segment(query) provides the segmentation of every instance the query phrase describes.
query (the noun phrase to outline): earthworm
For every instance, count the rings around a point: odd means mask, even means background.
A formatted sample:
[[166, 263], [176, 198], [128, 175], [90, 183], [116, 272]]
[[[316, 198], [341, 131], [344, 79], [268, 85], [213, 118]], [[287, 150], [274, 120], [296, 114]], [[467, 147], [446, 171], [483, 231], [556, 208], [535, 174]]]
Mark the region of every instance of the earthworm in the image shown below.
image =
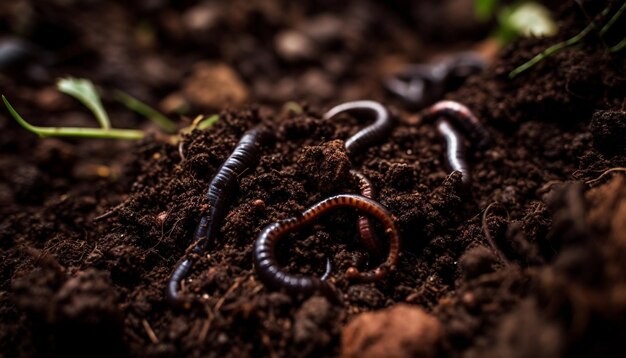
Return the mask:
[[[363, 151], [374, 143], [383, 139], [388, 136], [393, 128], [393, 120], [385, 106], [378, 102], [367, 100], [349, 102], [335, 106], [325, 113], [324, 118], [330, 119], [342, 112], [365, 111], [375, 112], [376, 116], [375, 122], [361, 130], [345, 141], [345, 146], [346, 150], [351, 157]], [[361, 240], [372, 255], [381, 256], [380, 244], [373, 236], [371, 225], [367, 217], [360, 216], [358, 224]], [[359, 181], [359, 187], [361, 191], [361, 195], [371, 199], [373, 197], [371, 181], [361, 173], [356, 171], [352, 171], [352, 175]]]
[[346, 140], [345, 147], [349, 155], [353, 156], [360, 153], [375, 142], [379, 141], [387, 137], [393, 128], [393, 120], [385, 106], [377, 102], [368, 100], [362, 100], [358, 101], [354, 101], [341, 104], [334, 107], [324, 114], [323, 119], [330, 119], [342, 112], [372, 112], [376, 117], [375, 122], [361, 130], [351, 137]]
[[489, 133], [476, 117], [467, 107], [460, 103], [453, 101], [446, 100], [438, 102], [429, 108], [424, 118], [427, 120], [433, 119], [437, 119], [436, 126], [438, 132], [442, 137], [446, 144], [446, 158], [448, 166], [454, 171], [461, 171], [463, 184], [467, 186], [471, 180], [470, 175], [469, 168], [465, 159], [465, 152], [462, 141], [462, 135], [457, 131], [455, 127], [460, 127], [470, 138], [473, 143], [479, 148], [485, 148], [490, 142], [490, 138]]
[[400, 239], [391, 214], [385, 207], [375, 201], [359, 195], [349, 194], [341, 194], [323, 200], [315, 204], [299, 215], [273, 223], [262, 230], [255, 243], [254, 250], [254, 265], [258, 276], [264, 284], [275, 289], [283, 289], [291, 294], [299, 294], [310, 295], [316, 292], [320, 292], [330, 300], [337, 303], [342, 301], [340, 293], [333, 284], [316, 277], [289, 273], [281, 269], [277, 261], [275, 253], [275, 247], [280, 238], [286, 234], [310, 223], [319, 216], [324, 214], [333, 209], [341, 207], [352, 207], [375, 217], [382, 222], [385, 228], [385, 232], [390, 238], [389, 254], [385, 262], [373, 270], [361, 272], [355, 267], [351, 267], [345, 272], [346, 279], [362, 282], [373, 282], [381, 279], [396, 268], [400, 247]]
[[485, 148], [490, 142], [490, 136], [487, 130], [472, 112], [469, 108], [459, 102], [447, 100], [443, 100], [436, 103], [429, 108], [425, 117], [425, 119], [431, 119], [444, 117], [452, 121], [457, 126], [461, 128], [469, 137], [472, 142], [479, 148]]
[[[358, 221], [359, 236], [362, 242], [371, 254], [377, 256], [381, 256], [382, 251], [379, 242], [374, 237], [372, 230], [372, 225], [368, 217], [360, 215]], [[350, 172], [359, 182], [359, 188], [361, 195], [369, 199], [373, 199], [373, 186], [369, 179], [362, 173], [352, 169]]]
[[439, 120], [436, 125], [438, 133], [443, 137], [446, 143], [446, 156], [448, 165], [452, 171], [459, 171], [462, 175], [462, 181], [464, 185], [469, 185], [470, 179], [469, 169], [465, 157], [465, 153], [462, 142], [461, 134], [452, 126], [451, 126], [449, 121], [445, 120]]
[[246, 131], [229, 157], [221, 166], [212, 180], [207, 191], [206, 196], [210, 205], [210, 211], [208, 215], [202, 217], [195, 231], [192, 243], [187, 250], [183, 258], [174, 269], [168, 281], [166, 292], [168, 300], [173, 304], [181, 304], [181, 297], [179, 291], [180, 283], [188, 274], [198, 255], [202, 254], [214, 240], [225, 214], [228, 194], [235, 188], [239, 176], [257, 163], [260, 157], [260, 146], [269, 141], [272, 133], [259, 127]]

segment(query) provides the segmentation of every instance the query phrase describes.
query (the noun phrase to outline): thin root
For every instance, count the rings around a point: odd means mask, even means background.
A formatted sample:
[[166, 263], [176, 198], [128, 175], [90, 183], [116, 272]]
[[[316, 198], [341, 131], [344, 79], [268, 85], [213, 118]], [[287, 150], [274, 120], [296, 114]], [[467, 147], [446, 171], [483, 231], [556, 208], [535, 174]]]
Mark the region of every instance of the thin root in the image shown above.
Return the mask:
[[594, 179], [585, 182], [585, 184], [592, 186], [593, 185], [601, 180], [607, 175], [611, 173], [618, 172], [626, 172], [626, 167], [615, 167], [604, 171], [601, 175]]
[[[505, 256], [501, 250], [497, 247], [488, 227], [486, 218], [488, 214], [491, 209], [497, 202], [492, 202], [488, 206], [483, 213], [482, 220], [482, 230], [491, 248], [498, 257], [508, 266], [510, 262]], [[507, 210], [507, 220], [509, 220], [509, 214]]]

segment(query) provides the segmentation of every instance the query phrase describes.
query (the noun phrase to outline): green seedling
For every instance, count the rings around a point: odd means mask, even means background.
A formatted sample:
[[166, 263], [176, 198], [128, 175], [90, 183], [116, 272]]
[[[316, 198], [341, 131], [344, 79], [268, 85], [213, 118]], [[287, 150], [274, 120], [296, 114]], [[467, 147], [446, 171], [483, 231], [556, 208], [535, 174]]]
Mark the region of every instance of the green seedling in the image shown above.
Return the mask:
[[[129, 140], [140, 139], [145, 136], [145, 132], [140, 130], [112, 128], [109, 117], [103, 106], [96, 88], [90, 80], [77, 78], [64, 78], [57, 82], [58, 90], [75, 98], [92, 111], [101, 128], [69, 127], [42, 127], [32, 125], [22, 118], [3, 95], [2, 98], [12, 117], [25, 129], [41, 137], [48, 137], [52, 136], [63, 137], [99, 138], [116, 139], [125, 139]], [[174, 133], [176, 129], [176, 124], [160, 113], [146, 104], [123, 92], [117, 91], [116, 96], [124, 105], [149, 119], [169, 133]]]
[[20, 116], [3, 94], [2, 99], [12, 117], [25, 129], [41, 137], [67, 137], [90, 138], [115, 139], [135, 140], [144, 138], [145, 134], [142, 130], [112, 128], [109, 117], [103, 107], [99, 96], [92, 82], [86, 79], [65, 78], [61, 79], [57, 82], [57, 88], [62, 92], [74, 97], [91, 110], [100, 125], [100, 128], [76, 127], [42, 127], [32, 125]]
[[[509, 78], [513, 78], [517, 76], [521, 73], [527, 70], [548, 57], [553, 55], [563, 50], [573, 46], [579, 43], [589, 35], [599, 25], [594, 21], [593, 21], [584, 28], [581, 32], [569, 39], [551, 46], [532, 58], [509, 73]], [[622, 5], [610, 19], [605, 24], [598, 33], [601, 36], [607, 33], [620, 17], [626, 8], [626, 0]], [[614, 46], [609, 48], [610, 53], [619, 51], [626, 46], [626, 39], [621, 41], [621, 42]], [[610, 5], [600, 13], [600, 18], [603, 19], [607, 16], [610, 10]]]
[[145, 133], [139, 130], [110, 128], [106, 129], [100, 128], [68, 127], [43, 127], [31, 125], [20, 116], [11, 105], [4, 95], [1, 95], [5, 105], [12, 116], [23, 128], [41, 137], [71, 137], [94, 138], [123, 139], [140, 139], [144, 137]]

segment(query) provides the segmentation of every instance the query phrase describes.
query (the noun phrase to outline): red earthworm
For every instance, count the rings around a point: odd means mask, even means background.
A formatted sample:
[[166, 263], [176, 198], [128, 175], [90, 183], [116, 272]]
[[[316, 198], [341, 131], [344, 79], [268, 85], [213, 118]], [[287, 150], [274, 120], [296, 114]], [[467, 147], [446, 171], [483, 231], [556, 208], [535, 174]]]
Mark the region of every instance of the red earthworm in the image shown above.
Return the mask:
[[[359, 234], [361, 241], [371, 254], [380, 257], [382, 252], [379, 241], [375, 239], [372, 230], [372, 225], [368, 217], [360, 215], [358, 221]], [[365, 175], [360, 172], [352, 169], [350, 172], [359, 182], [359, 188], [361, 195], [369, 199], [373, 199], [373, 187], [371, 182]]]
[[195, 231], [192, 243], [187, 250], [183, 258], [174, 269], [167, 283], [166, 296], [172, 304], [183, 304], [179, 291], [180, 283], [188, 274], [198, 255], [202, 254], [214, 240], [225, 214], [227, 202], [227, 197], [235, 187], [239, 176], [258, 162], [260, 155], [260, 146], [267, 142], [271, 137], [271, 133], [267, 130], [256, 127], [244, 133], [237, 145], [227, 160], [223, 163], [210, 183], [206, 196], [210, 205], [210, 211], [208, 215], [202, 217]]
[[[374, 143], [383, 139], [388, 136], [393, 128], [393, 120], [385, 106], [377, 102], [367, 100], [349, 102], [335, 106], [325, 113], [324, 118], [330, 119], [342, 112], [350, 112], [367, 111], [376, 113], [376, 119], [374, 123], [361, 130], [345, 141], [345, 148], [349, 155], [353, 156], [363, 151]], [[372, 255], [380, 256], [382, 251], [378, 242], [374, 237], [368, 217], [360, 216], [358, 221], [359, 233], [361, 240]], [[361, 173], [354, 171], [351, 173], [357, 178], [362, 195], [368, 198], [372, 199], [372, 186], [368, 179]]]
[[289, 273], [281, 269], [276, 259], [275, 247], [280, 238], [286, 234], [310, 223], [319, 216], [324, 214], [333, 209], [341, 207], [352, 207], [375, 217], [382, 222], [385, 228], [385, 232], [390, 238], [389, 254], [385, 262], [373, 270], [361, 272], [355, 267], [349, 268], [345, 274], [347, 279], [362, 282], [372, 282], [382, 279], [390, 272], [395, 270], [400, 250], [400, 239], [391, 214], [386, 208], [377, 202], [359, 195], [343, 194], [328, 198], [317, 203], [299, 215], [273, 223], [263, 229], [255, 242], [254, 253], [254, 265], [258, 276], [264, 284], [275, 289], [283, 289], [291, 294], [299, 294], [310, 295], [316, 292], [320, 292], [330, 300], [337, 303], [342, 301], [339, 291], [331, 282], [322, 280], [316, 277]]
[[429, 108], [424, 119], [435, 119], [443, 117], [448, 119], [465, 132], [473, 143], [479, 148], [485, 148], [490, 142], [490, 136], [488, 131], [472, 112], [469, 108], [459, 102], [447, 100], [443, 100], [436, 103]]
[[346, 140], [345, 147], [349, 155], [353, 156], [360, 153], [375, 142], [379, 141], [387, 137], [390, 133], [393, 127], [393, 120], [385, 106], [377, 102], [368, 100], [361, 100], [341, 104], [334, 107], [324, 114], [323, 119], [330, 119], [342, 112], [371, 112], [375, 114], [376, 118], [375, 122], [361, 130], [351, 137]]
[[489, 144], [490, 140], [489, 133], [476, 117], [467, 107], [460, 103], [453, 101], [445, 100], [439, 102], [428, 108], [425, 119], [437, 119], [436, 126], [438, 132], [445, 141], [447, 163], [451, 170], [461, 172], [464, 185], [468, 185], [471, 179], [468, 165], [465, 159], [465, 152], [462, 140], [462, 135], [456, 130], [455, 126], [461, 128], [479, 148], [484, 148]]

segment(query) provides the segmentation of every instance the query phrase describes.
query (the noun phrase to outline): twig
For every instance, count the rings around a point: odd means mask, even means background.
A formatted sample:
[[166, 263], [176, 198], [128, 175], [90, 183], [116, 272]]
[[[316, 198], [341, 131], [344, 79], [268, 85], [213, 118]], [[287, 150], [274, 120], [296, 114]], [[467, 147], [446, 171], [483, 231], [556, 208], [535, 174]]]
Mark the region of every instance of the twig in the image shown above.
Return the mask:
[[203, 342], [206, 338], [208, 334], [214, 316], [213, 315], [209, 309], [207, 309], [207, 317], [202, 326], [198, 335], [198, 340], [199, 342]]
[[218, 301], [215, 305], [213, 311], [216, 312], [221, 308], [225, 301], [226, 297], [237, 289], [241, 284], [244, 278], [245, 277], [238, 277], [235, 281], [231, 286]]
[[142, 324], [150, 340], [153, 344], [158, 344], [159, 342], [159, 340], [155, 333], [146, 319], [142, 319]]
[[112, 216], [119, 210], [124, 206], [124, 202], [122, 202], [105, 213], [98, 216], [93, 219], [93, 222], [97, 222], [108, 218]]

